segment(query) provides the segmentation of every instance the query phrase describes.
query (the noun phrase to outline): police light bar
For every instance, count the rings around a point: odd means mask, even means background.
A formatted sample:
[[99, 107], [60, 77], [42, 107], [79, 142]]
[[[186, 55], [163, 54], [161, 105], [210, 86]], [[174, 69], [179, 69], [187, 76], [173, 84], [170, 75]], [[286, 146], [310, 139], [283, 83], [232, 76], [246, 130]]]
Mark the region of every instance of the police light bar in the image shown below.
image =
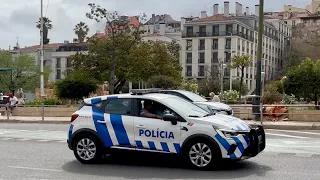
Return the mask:
[[150, 93], [159, 92], [162, 90], [159, 88], [151, 88], [149, 89], [132, 89], [131, 92], [133, 94], [143, 94]]

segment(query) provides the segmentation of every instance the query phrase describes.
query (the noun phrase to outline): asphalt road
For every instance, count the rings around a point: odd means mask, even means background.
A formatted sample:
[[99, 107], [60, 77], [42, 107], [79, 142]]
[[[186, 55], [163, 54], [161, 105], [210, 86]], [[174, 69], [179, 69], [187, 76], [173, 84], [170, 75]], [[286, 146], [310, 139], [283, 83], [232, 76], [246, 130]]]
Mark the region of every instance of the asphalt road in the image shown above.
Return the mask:
[[291, 131], [267, 130], [267, 146], [266, 151], [251, 159], [239, 163], [233, 166], [225, 165], [218, 169], [205, 172], [192, 170], [181, 168], [181, 166], [174, 157], [164, 158], [166, 157], [156, 154], [142, 155], [138, 153], [129, 153], [107, 159], [103, 164], [93, 165], [83, 165], [78, 162], [68, 148], [65, 142], [67, 134], [68, 125], [40, 124], [0, 124], [0, 180], [37, 180], [52, 179], [59, 180], [92, 179], [98, 180], [103, 179], [113, 180], [128, 179], [203, 179], [242, 179], [251, 180], [264, 179], [283, 180], [319, 179], [320, 175], [320, 147], [320, 131]]

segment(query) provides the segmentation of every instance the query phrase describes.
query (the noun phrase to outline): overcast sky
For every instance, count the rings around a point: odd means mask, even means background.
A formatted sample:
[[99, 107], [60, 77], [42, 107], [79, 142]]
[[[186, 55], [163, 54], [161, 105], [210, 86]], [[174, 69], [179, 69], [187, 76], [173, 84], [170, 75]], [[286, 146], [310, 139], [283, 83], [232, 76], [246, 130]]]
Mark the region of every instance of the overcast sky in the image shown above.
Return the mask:
[[[86, 18], [85, 13], [89, 11], [88, 3], [94, 2], [112, 11], [117, 10], [120, 14], [137, 15], [144, 12], [149, 18], [152, 13], [159, 14], [169, 14], [178, 21], [181, 17], [191, 15], [196, 16], [200, 16], [200, 11], [205, 10], [210, 14], [212, 14], [212, 5], [219, 2], [219, 11], [222, 11], [224, 0], [138, 0], [43, 0], [44, 4], [44, 15], [52, 20], [53, 29], [49, 31], [49, 38], [51, 39], [50, 43], [58, 43], [67, 40], [71, 41], [75, 36], [73, 29], [78, 22], [83, 21], [89, 25], [90, 29], [90, 34], [94, 33], [98, 30], [103, 31], [103, 24], [98, 24], [94, 21]], [[19, 43], [21, 47], [39, 44], [40, 40], [39, 31], [36, 27], [36, 23], [40, 16], [40, 0], [0, 0], [0, 49], [8, 49], [10, 44], [13, 48], [19, 36]], [[265, 11], [279, 11], [283, 10], [283, 5], [290, 4], [299, 7], [304, 7], [312, 1], [310, 0], [265, 0]], [[258, 0], [243, 0], [239, 3], [242, 3], [243, 7], [248, 6], [250, 7], [250, 12], [254, 12], [254, 5], [260, 1]], [[235, 0], [229, 0], [230, 4], [230, 11], [234, 13], [234, 8]]]

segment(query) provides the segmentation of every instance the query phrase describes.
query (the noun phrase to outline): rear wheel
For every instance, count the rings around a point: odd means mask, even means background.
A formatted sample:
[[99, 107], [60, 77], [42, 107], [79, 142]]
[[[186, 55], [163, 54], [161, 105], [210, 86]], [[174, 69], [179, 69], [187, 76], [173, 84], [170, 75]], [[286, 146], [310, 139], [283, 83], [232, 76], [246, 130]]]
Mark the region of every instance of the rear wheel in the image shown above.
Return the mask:
[[75, 139], [74, 143], [73, 144], [73, 148], [74, 154], [78, 161], [85, 164], [95, 163], [99, 162], [102, 158], [103, 153], [102, 148], [102, 146], [99, 140], [95, 136], [88, 134], [84, 134], [86, 135], [81, 135]]
[[212, 168], [214, 164], [218, 164], [218, 161], [221, 160], [221, 159], [218, 147], [216, 147], [216, 145], [210, 141], [206, 139], [194, 139], [196, 140], [191, 140], [184, 148], [182, 153], [182, 157], [185, 162], [186, 162], [188, 166], [194, 169], [205, 170]]

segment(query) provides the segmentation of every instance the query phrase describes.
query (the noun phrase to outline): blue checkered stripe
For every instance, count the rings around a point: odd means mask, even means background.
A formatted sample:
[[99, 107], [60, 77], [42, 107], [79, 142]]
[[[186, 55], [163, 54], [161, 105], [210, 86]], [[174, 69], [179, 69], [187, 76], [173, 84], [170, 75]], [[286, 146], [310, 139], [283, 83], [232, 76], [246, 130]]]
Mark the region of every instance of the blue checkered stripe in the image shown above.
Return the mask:
[[[249, 138], [245, 135], [240, 135], [236, 137], [232, 137], [231, 139], [226, 139], [219, 134], [217, 133], [215, 136], [215, 137], [217, 141], [223, 149], [221, 150], [223, 158], [237, 159], [241, 158], [242, 155], [247, 147], [250, 146], [250, 142]], [[227, 155], [227, 153], [229, 149], [232, 144], [238, 145], [237, 146], [237, 147], [233, 154]]]
[[146, 149], [162, 151], [166, 152], [175, 153], [180, 153], [180, 144], [176, 143], [159, 142], [149, 141], [143, 142], [139, 140], [137, 140], [135, 141], [137, 149]]

